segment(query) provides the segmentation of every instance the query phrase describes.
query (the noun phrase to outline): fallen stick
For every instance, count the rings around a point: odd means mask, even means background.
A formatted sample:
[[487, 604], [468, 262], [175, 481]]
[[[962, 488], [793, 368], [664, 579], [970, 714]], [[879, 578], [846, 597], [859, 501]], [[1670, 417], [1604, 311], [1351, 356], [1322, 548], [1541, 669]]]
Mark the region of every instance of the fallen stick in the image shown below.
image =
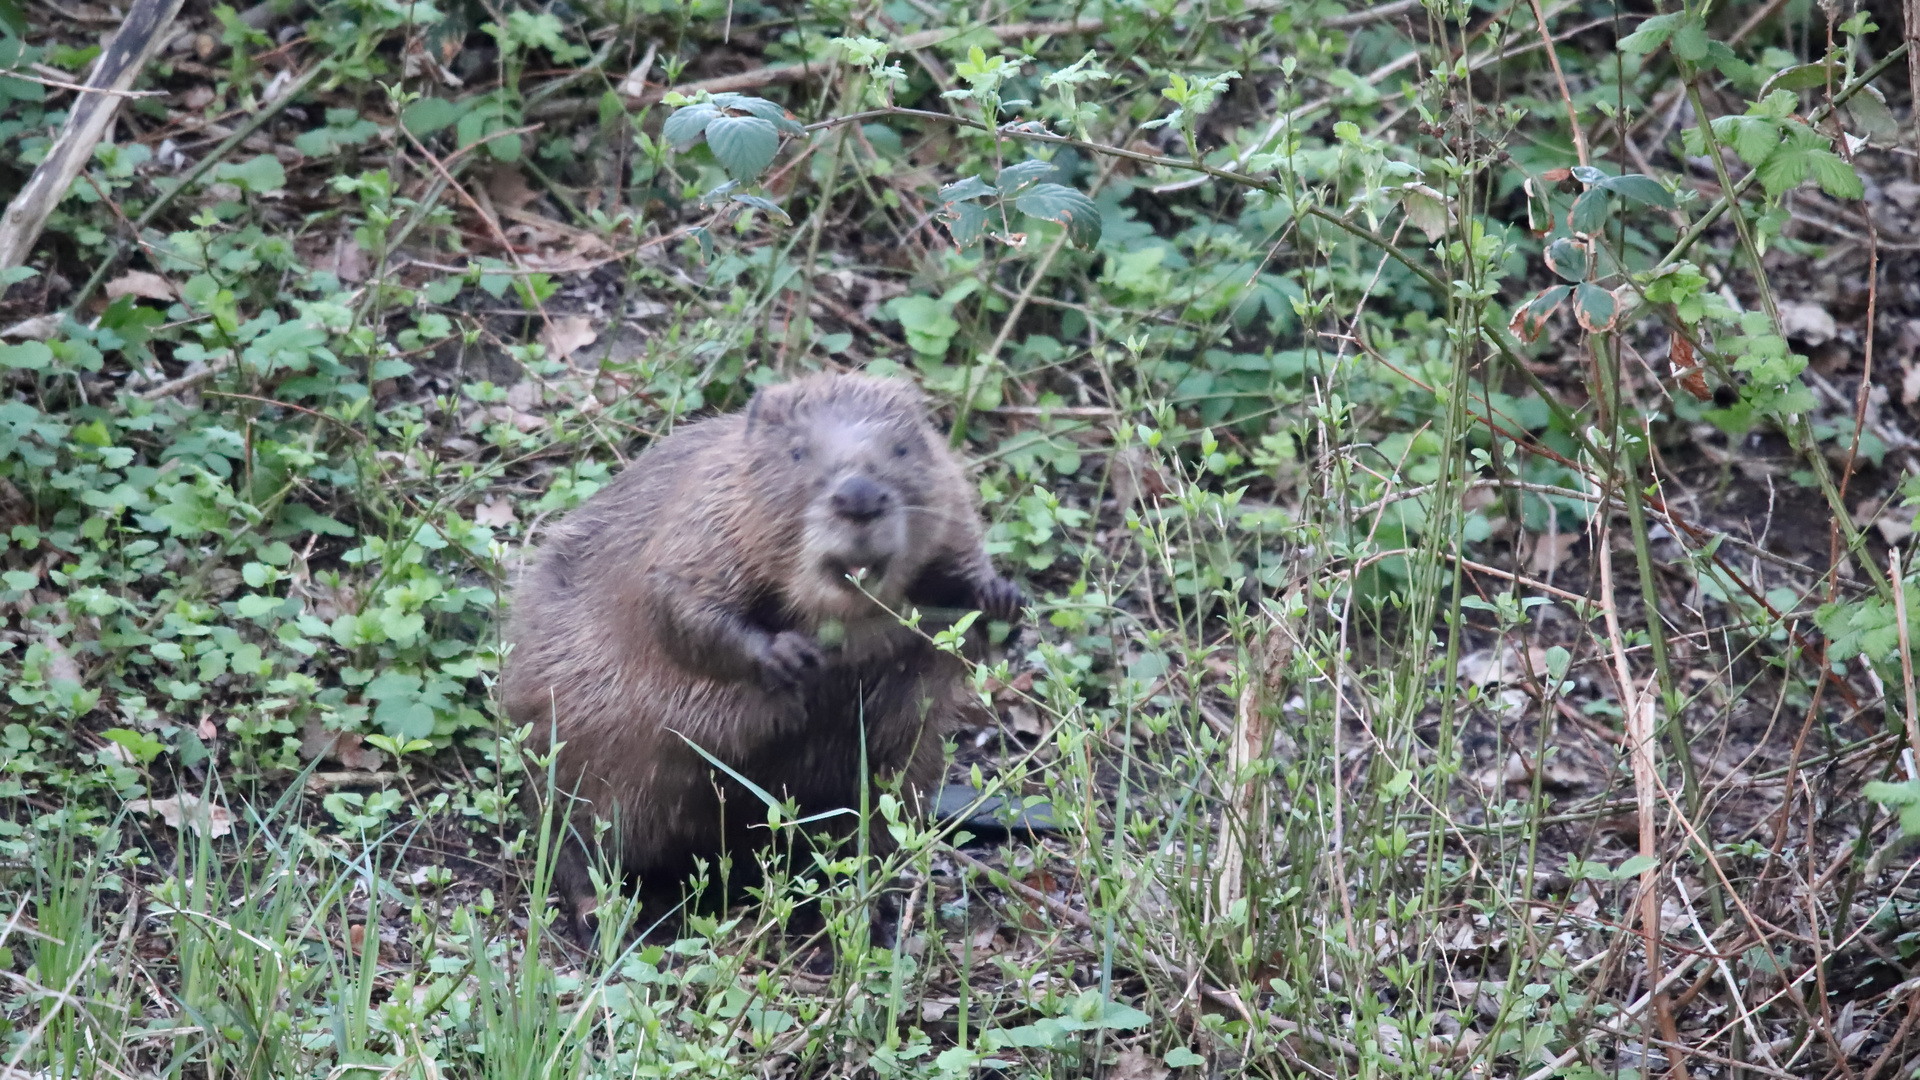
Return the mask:
[[183, 4], [183, 0], [133, 0], [121, 28], [103, 51], [84, 87], [80, 89], [64, 126], [46, 156], [0, 218], [0, 271], [21, 265], [29, 255], [54, 207], [62, 200], [100, 142], [135, 79], [162, 42], [162, 38]]

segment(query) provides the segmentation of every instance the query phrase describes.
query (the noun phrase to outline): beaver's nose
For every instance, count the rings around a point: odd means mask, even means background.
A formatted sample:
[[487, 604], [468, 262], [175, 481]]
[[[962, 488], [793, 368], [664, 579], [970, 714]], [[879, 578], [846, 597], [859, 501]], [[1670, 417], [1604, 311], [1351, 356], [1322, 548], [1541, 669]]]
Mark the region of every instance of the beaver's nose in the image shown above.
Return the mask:
[[830, 506], [838, 516], [857, 523], [868, 523], [885, 514], [891, 506], [893, 495], [887, 488], [864, 476], [857, 474], [844, 479], [830, 495]]

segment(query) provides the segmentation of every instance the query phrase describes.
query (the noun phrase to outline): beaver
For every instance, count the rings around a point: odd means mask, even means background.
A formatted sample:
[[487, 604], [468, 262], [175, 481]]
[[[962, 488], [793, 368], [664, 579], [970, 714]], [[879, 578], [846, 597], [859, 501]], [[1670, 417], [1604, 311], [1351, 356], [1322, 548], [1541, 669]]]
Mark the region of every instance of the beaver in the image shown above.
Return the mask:
[[914, 607], [978, 610], [991, 619], [1011, 621], [1024, 603], [1022, 592], [990, 565], [971, 483], [928, 418], [927, 402], [909, 381], [824, 373], [761, 389], [745, 410], [691, 423], [653, 445], [557, 525], [541, 546], [513, 596], [501, 698], [514, 725], [532, 725], [531, 747], [542, 754], [557, 740], [553, 791], [576, 799], [553, 879], [577, 935], [592, 933], [594, 892], [587, 871], [594, 816], [615, 823], [600, 851], [654, 903], [686, 880], [699, 859], [750, 851], [769, 837], [758, 800], [687, 745], [690, 741], [776, 797], [793, 798], [805, 816], [860, 804], [862, 745], [872, 778], [904, 777], [904, 790], [917, 794], [941, 776], [944, 732], [973, 707], [962, 662], [895, 615]]

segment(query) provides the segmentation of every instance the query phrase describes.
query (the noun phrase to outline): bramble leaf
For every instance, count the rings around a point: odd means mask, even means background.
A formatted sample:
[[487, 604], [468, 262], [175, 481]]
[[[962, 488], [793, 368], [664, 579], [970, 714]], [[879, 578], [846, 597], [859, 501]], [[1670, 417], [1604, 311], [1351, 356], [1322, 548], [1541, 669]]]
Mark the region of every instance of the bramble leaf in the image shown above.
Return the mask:
[[1628, 174], [1607, 179], [1599, 185], [1613, 193], [1638, 204], [1670, 210], [1676, 206], [1672, 193], [1656, 180], [1643, 174]]
[[974, 175], [942, 187], [937, 194], [937, 201], [947, 203], [996, 194], [998, 189], [982, 180], [980, 176]]
[[698, 141], [710, 122], [721, 114], [719, 109], [711, 103], [698, 103], [675, 111], [664, 123], [661, 130], [661, 138], [680, 152], [688, 150]]
[[1574, 289], [1573, 309], [1576, 320], [1585, 330], [1596, 333], [1612, 330], [1618, 314], [1618, 303], [1613, 294], [1605, 289], [1589, 283], [1582, 283]]
[[1064, 225], [1072, 242], [1083, 247], [1091, 247], [1099, 241], [1101, 226], [1098, 210], [1092, 200], [1077, 190], [1056, 183], [1040, 183], [1022, 192], [1014, 199], [1014, 206], [1022, 213]]
[[1588, 251], [1586, 245], [1575, 239], [1562, 237], [1549, 244], [1544, 253], [1544, 258], [1549, 268], [1563, 279], [1576, 282], [1584, 280], [1587, 271]]
[[937, 216], [948, 229], [957, 246], [967, 248], [979, 242], [987, 230], [989, 219], [988, 210], [979, 203], [970, 201], [956, 201], [949, 203], [940, 210]]
[[1018, 193], [1036, 181], [1057, 171], [1056, 167], [1051, 163], [1037, 159], [1030, 159], [1006, 167], [999, 173], [996, 182], [1000, 189], [1009, 194]]
[[714, 95], [711, 102], [720, 109], [744, 112], [772, 123], [778, 130], [790, 134], [802, 134], [805, 129], [783, 106], [768, 100], [729, 92]]
[[743, 181], [755, 179], [770, 165], [778, 150], [780, 138], [778, 129], [773, 122], [758, 116], [721, 116], [713, 117], [705, 129], [706, 141], [716, 160], [731, 177]]
[[1654, 52], [1669, 39], [1684, 17], [1683, 13], [1671, 13], [1645, 19], [1634, 32], [1618, 42], [1617, 47], [1620, 51], [1644, 55]]
[[779, 217], [784, 223], [791, 224], [791, 218], [779, 205], [764, 197], [747, 194], [736, 194], [731, 196], [732, 201], [756, 208]]
[[1572, 286], [1558, 285], [1543, 290], [1530, 301], [1517, 309], [1509, 325], [1509, 331], [1528, 343], [1537, 340], [1553, 312], [1572, 291]]
[[1598, 234], [1604, 226], [1609, 216], [1610, 206], [1607, 188], [1596, 186], [1583, 193], [1573, 204], [1568, 217], [1568, 230], [1577, 236], [1590, 237]]

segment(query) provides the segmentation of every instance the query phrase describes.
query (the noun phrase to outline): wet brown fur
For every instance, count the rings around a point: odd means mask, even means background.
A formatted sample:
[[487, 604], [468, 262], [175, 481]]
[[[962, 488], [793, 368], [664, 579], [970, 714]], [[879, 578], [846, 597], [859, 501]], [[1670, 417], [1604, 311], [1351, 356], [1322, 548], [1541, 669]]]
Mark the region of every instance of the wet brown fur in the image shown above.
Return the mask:
[[[942, 733], [970, 706], [963, 665], [845, 583], [846, 567], [874, 563], [865, 586], [888, 606], [975, 608], [1006, 619], [1019, 608], [1020, 593], [988, 564], [970, 482], [929, 422], [919, 392], [903, 381], [823, 374], [761, 390], [747, 410], [689, 424], [648, 450], [552, 530], [515, 593], [501, 697], [514, 724], [532, 724], [534, 750], [564, 742], [555, 766], [556, 791], [579, 799], [555, 872], [555, 885], [582, 929], [594, 901], [585, 846], [595, 816], [617, 823], [603, 853], [651, 897], [675, 896], [699, 857], [712, 861], [725, 849], [738, 870], [767, 837], [765, 808], [686, 745], [683, 735], [773, 794], [796, 799], [803, 814], [859, 805], [862, 721], [868, 762], [879, 778], [903, 775], [909, 792], [939, 780]], [[865, 510], [890, 508], [868, 524], [835, 512], [849, 496]]]

